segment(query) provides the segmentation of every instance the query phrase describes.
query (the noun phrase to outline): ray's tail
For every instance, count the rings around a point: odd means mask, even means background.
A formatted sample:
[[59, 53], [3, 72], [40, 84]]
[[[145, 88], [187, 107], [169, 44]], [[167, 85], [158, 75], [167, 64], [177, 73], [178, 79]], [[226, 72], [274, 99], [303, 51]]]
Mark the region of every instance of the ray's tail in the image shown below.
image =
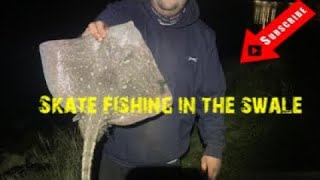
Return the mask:
[[91, 141], [85, 140], [84, 143], [83, 147], [82, 162], [82, 180], [91, 180], [91, 176], [92, 172], [91, 172], [93, 156], [94, 156], [94, 151], [96, 143], [95, 141]]
[[106, 121], [100, 117], [100, 118], [96, 116], [89, 116], [88, 118], [80, 120], [80, 122], [83, 121], [80, 125], [80, 129], [81, 129], [84, 142], [83, 143], [82, 164], [82, 170], [81, 179], [84, 180], [91, 180], [92, 168], [93, 160], [95, 149], [97, 143], [101, 138], [101, 137], [106, 131]]

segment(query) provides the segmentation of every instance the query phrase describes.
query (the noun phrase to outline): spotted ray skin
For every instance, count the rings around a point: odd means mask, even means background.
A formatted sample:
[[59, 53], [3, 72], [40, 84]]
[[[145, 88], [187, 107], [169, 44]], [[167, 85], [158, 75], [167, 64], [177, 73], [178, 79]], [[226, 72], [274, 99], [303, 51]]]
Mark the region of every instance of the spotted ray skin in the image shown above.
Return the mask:
[[[54, 40], [47, 41], [40, 44], [40, 52], [44, 76], [49, 90], [53, 97], [85, 97], [92, 96], [97, 97], [97, 113], [93, 114], [86, 113], [78, 114], [73, 119], [78, 120], [78, 124], [84, 141], [82, 159], [82, 180], [90, 180], [92, 161], [96, 144], [107, 130], [110, 125], [116, 125], [123, 126], [130, 125], [156, 115], [156, 113], [148, 114], [143, 114], [131, 113], [123, 114], [115, 113], [111, 110], [108, 114], [103, 113], [102, 106], [103, 97], [109, 96], [116, 97], [172, 97], [172, 95], [163, 77], [156, 64], [151, 52], [146, 45], [140, 33], [131, 21], [126, 23], [109, 28], [108, 37], [101, 42], [96, 41], [92, 36], [81, 37], [72, 39]], [[61, 104], [64, 108], [65, 101]]]

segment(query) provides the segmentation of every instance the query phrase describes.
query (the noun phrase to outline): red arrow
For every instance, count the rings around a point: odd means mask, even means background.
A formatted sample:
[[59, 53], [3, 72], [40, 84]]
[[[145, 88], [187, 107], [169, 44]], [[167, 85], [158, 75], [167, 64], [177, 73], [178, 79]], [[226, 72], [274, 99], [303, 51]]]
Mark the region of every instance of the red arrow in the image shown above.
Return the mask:
[[[290, 7], [283, 12], [268, 25], [255, 36], [251, 31], [247, 29], [245, 36], [240, 63], [245, 63], [261, 61], [275, 59], [280, 57], [274, 50], [283, 42], [301, 27], [312, 18], [316, 14], [309, 7], [299, 0], [294, 2]], [[260, 50], [255, 47], [261, 46]]]

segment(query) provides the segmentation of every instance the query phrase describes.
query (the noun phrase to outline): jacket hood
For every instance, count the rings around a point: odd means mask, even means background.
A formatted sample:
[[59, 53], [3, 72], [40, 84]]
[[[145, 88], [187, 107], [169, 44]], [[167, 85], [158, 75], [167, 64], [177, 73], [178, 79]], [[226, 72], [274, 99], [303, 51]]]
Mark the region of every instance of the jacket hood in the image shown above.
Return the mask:
[[[174, 24], [172, 25], [168, 25], [171, 27], [184, 27], [192, 24], [198, 20], [200, 15], [199, 8], [197, 3], [196, 0], [188, 0], [187, 4], [186, 4], [184, 12], [181, 12], [182, 14], [178, 21]], [[146, 9], [149, 16], [156, 22], [160, 25], [160, 24], [158, 21], [159, 18], [155, 13], [152, 8], [150, 0], [146, 1], [144, 1], [144, 5]]]

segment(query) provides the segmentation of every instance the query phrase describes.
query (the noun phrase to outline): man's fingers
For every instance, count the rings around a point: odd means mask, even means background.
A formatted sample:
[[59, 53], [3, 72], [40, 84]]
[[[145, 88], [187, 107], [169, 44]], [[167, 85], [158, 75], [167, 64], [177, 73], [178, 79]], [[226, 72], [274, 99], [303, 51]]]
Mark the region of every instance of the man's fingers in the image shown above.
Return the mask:
[[107, 28], [105, 24], [106, 23], [104, 23], [101, 21], [97, 21], [96, 24], [97, 30], [99, 34], [102, 38], [105, 38], [107, 34]]
[[82, 35], [82, 36], [86, 36], [90, 34], [93, 35], [96, 40], [100, 41], [107, 36], [107, 30], [108, 30], [107, 26], [104, 22], [100, 21], [95, 21], [97, 22], [91, 22], [86, 29]]
[[201, 170], [204, 172], [208, 171], [207, 170], [207, 163], [205, 159], [202, 159], [201, 162]]
[[201, 168], [207, 175], [209, 180], [215, 180], [218, 175], [221, 164], [221, 160], [218, 159], [211, 156], [208, 156], [204, 155], [201, 160]]
[[215, 166], [214, 168], [214, 164], [210, 163], [208, 163], [207, 167], [208, 165], [208, 172], [207, 173], [210, 180], [214, 180], [216, 176], [217, 172], [217, 170]]
[[98, 32], [97, 27], [95, 22], [93, 22], [89, 24], [88, 27], [90, 32], [97, 40], [101, 40], [102, 38]]

